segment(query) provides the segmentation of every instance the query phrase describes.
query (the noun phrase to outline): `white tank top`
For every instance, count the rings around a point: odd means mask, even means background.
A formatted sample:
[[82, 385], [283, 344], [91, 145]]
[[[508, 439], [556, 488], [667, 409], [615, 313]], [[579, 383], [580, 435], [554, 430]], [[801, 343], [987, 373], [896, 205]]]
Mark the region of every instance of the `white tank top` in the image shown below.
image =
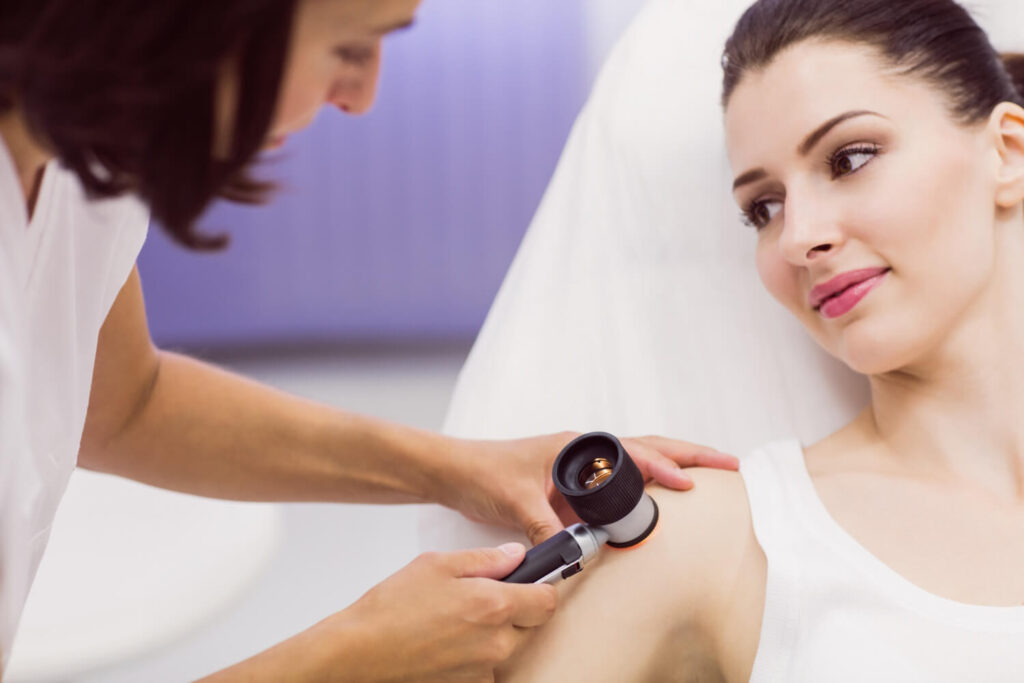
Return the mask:
[[88, 404], [99, 329], [131, 271], [146, 235], [149, 213], [140, 201], [129, 197], [93, 202], [88, 201], [76, 176], [52, 161], [46, 169], [31, 222], [27, 220], [25, 202], [12, 160], [0, 139], [0, 648], [5, 669], [24, 603], [49, 536], [51, 523], [76, 462]]
[[741, 470], [748, 492], [755, 534], [767, 558], [766, 600], [759, 645], [750, 682], [755, 683], [838, 683], [870, 681], [874, 683], [961, 683], [972, 681], [1019, 683], [1024, 680], [1024, 607], [999, 607], [964, 604], [929, 593], [896, 573], [863, 547], [831, 517], [815, 490], [798, 441], [792, 440], [766, 445], [743, 460]]

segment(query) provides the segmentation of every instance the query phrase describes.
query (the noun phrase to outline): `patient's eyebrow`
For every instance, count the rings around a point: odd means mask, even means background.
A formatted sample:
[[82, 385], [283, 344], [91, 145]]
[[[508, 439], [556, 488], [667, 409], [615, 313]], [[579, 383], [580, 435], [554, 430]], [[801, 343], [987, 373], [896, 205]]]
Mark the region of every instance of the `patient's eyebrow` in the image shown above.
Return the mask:
[[881, 114], [866, 110], [858, 110], [843, 113], [827, 121], [806, 137], [797, 150], [801, 156], [806, 156], [821, 139], [829, 132], [838, 125], [850, 119], [866, 115], [878, 116], [884, 118]]
[[766, 170], [758, 168], [747, 172], [734, 179], [733, 191], [744, 185], [760, 180], [767, 176]]
[[[888, 118], [870, 110], [855, 110], [840, 114], [828, 120], [808, 135], [798, 146], [797, 151], [801, 156], [807, 156], [817, 143], [834, 128], [840, 124], [853, 118], [868, 115]], [[740, 187], [762, 179], [768, 175], [762, 167], [743, 173], [734, 180], [733, 191]]]

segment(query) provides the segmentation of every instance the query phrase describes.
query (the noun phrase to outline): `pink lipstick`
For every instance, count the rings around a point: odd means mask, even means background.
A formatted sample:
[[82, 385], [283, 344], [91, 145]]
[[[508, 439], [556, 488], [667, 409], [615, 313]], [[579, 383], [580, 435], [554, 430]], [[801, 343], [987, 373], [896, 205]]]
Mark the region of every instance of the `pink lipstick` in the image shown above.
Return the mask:
[[824, 317], [830, 319], [839, 317], [850, 311], [872, 290], [881, 283], [890, 269], [886, 268], [868, 268], [843, 273], [822, 284], [816, 286], [811, 290], [808, 303]]

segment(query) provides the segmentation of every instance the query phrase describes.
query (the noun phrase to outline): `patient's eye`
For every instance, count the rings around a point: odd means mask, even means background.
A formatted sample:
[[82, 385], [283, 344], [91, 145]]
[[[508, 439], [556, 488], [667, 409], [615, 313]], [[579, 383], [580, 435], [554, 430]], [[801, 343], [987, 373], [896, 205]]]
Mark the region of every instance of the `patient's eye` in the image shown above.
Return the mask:
[[781, 210], [783, 205], [782, 201], [775, 199], [768, 200], [758, 199], [751, 202], [743, 212], [742, 217], [744, 223], [749, 226], [759, 230], [767, 226]]
[[871, 161], [880, 151], [880, 146], [872, 144], [859, 144], [840, 149], [831, 154], [826, 163], [830, 170], [834, 180], [857, 172]]

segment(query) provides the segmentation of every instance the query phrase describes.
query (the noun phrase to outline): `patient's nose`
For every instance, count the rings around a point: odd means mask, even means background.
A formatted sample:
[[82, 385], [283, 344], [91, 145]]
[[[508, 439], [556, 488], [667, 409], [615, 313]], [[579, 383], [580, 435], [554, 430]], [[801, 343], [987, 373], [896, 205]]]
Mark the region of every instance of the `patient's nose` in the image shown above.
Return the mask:
[[837, 223], [826, 208], [817, 204], [811, 199], [800, 199], [791, 195], [787, 198], [784, 213], [784, 221], [779, 247], [785, 259], [795, 265], [802, 265], [822, 257], [833, 250], [842, 243], [843, 237]]

